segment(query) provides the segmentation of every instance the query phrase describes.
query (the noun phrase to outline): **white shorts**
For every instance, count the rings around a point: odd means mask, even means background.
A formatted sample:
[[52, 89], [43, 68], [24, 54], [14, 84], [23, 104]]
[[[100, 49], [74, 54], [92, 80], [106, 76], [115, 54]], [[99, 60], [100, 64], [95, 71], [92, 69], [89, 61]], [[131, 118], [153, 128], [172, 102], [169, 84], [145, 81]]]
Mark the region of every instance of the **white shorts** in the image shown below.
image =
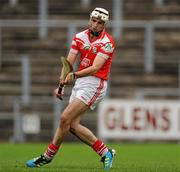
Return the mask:
[[76, 98], [80, 99], [82, 101], [87, 105], [88, 105], [91, 110], [93, 110], [100, 101], [105, 97], [107, 88], [107, 81], [93, 76], [88, 76], [86, 77], [78, 78], [75, 83], [74, 87], [73, 87], [71, 95], [69, 101], [70, 102], [72, 101]]

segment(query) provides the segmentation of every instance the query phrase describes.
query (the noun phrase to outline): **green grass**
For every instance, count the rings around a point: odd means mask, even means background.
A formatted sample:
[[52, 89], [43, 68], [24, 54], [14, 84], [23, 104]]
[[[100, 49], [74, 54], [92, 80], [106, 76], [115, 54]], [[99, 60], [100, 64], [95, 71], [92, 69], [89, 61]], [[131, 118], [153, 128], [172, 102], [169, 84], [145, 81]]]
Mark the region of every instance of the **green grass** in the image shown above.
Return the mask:
[[[35, 168], [31, 169], [26, 167], [25, 164], [26, 160], [38, 155], [44, 151], [47, 145], [48, 144], [18, 144], [0, 143], [0, 172], [63, 172], [100, 172], [105, 170], [102, 170], [102, 165], [99, 161], [99, 157], [87, 146], [83, 144], [63, 144], [62, 149], [60, 150], [51, 164], [44, 166], [40, 168]], [[176, 144], [114, 144], [109, 146], [115, 148], [117, 152], [117, 156], [115, 157], [113, 167], [110, 171], [113, 172], [180, 172], [180, 145]]]

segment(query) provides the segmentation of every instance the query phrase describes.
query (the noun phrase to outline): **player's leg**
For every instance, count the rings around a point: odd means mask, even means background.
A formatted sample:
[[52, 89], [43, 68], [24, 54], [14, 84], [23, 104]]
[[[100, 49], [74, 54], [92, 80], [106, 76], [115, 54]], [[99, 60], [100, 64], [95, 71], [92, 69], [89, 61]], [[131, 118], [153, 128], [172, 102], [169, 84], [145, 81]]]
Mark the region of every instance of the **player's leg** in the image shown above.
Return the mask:
[[68, 133], [70, 128], [70, 125], [73, 120], [73, 119], [77, 118], [82, 114], [88, 109], [87, 105], [86, 105], [81, 101], [77, 99], [74, 99], [65, 109], [62, 114], [60, 120], [60, 124], [57, 129], [56, 131], [52, 142], [48, 147], [44, 153], [44, 154], [37, 157], [28, 161], [27, 161], [26, 165], [29, 167], [38, 167], [46, 164], [52, 161], [53, 158], [58, 151], [59, 148], [65, 137]]
[[70, 126], [70, 132], [79, 139], [86, 144], [90, 146], [97, 140], [96, 136], [86, 127], [84, 127], [84, 126], [80, 124], [80, 117], [79, 117], [75, 119], [74, 119]]
[[60, 146], [65, 137], [68, 133], [70, 129], [70, 126], [72, 122], [74, 119], [78, 119], [81, 115], [85, 113], [88, 108], [88, 106], [82, 102], [82, 101], [78, 99], [74, 99], [66, 108], [62, 114], [60, 120], [60, 124], [58, 128], [57, 129], [52, 142], [54, 144], [57, 146]]
[[[70, 100], [70, 101], [74, 99], [75, 98], [77, 98], [86, 104], [92, 111], [96, 106], [105, 96], [106, 91], [107, 87], [107, 82], [98, 78], [90, 76], [92, 77], [90, 77], [85, 78], [87, 79], [87, 83], [83, 80], [81, 84], [81, 80], [78, 80], [78, 81], [75, 86], [73, 91], [77, 93], [71, 95]], [[95, 151], [97, 153], [103, 158], [101, 159], [104, 165], [104, 169], [108, 169], [112, 167], [112, 163], [115, 152], [114, 150], [112, 151], [108, 149], [106, 145], [93, 134], [87, 127], [83, 126], [74, 120], [73, 119], [73, 123], [71, 123], [71, 132], [79, 138], [84, 142], [92, 147]], [[83, 84], [83, 89], [81, 89], [81, 85]], [[91, 87], [90, 88], [89, 83], [91, 83]]]
[[110, 149], [100, 140], [86, 127], [82, 125], [79, 123], [80, 119], [78, 118], [72, 121], [74, 122], [71, 123], [71, 127], [70, 129], [71, 133], [72, 133], [82, 141], [88, 145], [93, 148], [93, 149], [101, 158], [101, 162], [103, 162], [104, 168], [105, 169], [110, 169], [112, 167], [113, 157], [114, 157], [116, 153], [114, 149]]

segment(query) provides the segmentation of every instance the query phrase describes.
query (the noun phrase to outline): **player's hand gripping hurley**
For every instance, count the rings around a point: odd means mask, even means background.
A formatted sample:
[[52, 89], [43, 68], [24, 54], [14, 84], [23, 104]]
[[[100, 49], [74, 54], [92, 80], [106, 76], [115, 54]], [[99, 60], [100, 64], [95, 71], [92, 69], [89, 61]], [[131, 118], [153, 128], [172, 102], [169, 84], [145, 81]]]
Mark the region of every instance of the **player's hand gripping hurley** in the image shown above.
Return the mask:
[[[61, 96], [62, 92], [62, 91], [64, 87], [64, 82], [66, 78], [66, 77], [68, 74], [69, 73], [73, 71], [73, 67], [72, 66], [66, 58], [62, 56], [61, 59], [62, 64], [62, 68], [60, 76], [60, 80], [58, 88], [58, 94], [60, 94]], [[60, 96], [56, 96], [61, 100], [62, 100], [62, 97]]]

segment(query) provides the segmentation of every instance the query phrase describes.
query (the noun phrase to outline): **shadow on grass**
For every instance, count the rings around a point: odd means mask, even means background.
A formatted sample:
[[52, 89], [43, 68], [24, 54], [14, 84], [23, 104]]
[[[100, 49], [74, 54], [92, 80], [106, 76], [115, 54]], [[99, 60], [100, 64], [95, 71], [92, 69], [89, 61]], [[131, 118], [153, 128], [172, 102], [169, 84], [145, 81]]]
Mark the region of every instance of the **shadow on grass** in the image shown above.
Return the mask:
[[5, 172], [17, 172], [15, 171], [22, 172], [41, 172], [74, 172], [94, 172], [105, 171], [99, 166], [87, 166], [83, 164], [84, 165], [78, 164], [68, 164], [62, 165], [64, 164], [57, 165], [49, 164], [41, 167], [35, 168], [30, 168], [26, 166], [24, 162], [14, 161], [9, 162], [5, 161], [7, 162], [0, 165], [0, 171]]

